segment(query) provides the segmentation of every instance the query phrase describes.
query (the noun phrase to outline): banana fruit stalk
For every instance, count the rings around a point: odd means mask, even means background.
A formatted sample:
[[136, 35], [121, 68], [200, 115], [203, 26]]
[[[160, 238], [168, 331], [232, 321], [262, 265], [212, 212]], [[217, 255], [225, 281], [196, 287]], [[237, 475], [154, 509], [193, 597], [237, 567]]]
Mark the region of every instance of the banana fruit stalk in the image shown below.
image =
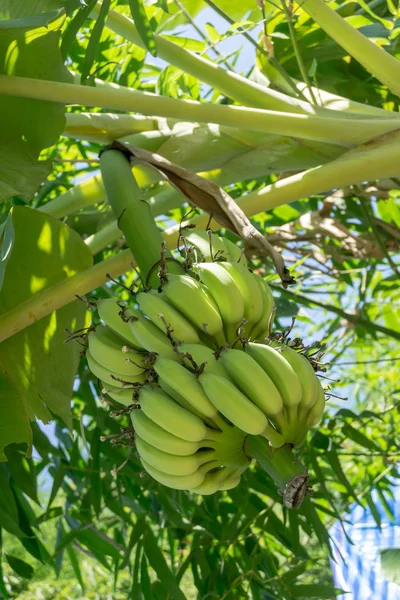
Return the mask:
[[270, 448], [271, 457], [282, 449], [278, 471], [269, 465], [271, 475], [277, 482], [285, 466], [291, 474], [291, 464], [301, 471], [295, 460], [290, 463], [290, 451], [303, 443], [309, 429], [321, 420], [325, 405], [324, 391], [312, 365], [306, 357], [287, 345], [270, 340], [275, 304], [270, 288], [260, 276], [249, 271], [242, 251], [230, 241], [205, 232], [184, 232], [185, 239], [187, 275], [163, 273], [158, 290], [139, 291], [129, 304], [110, 298], [98, 300], [97, 307], [102, 324], [95, 327], [87, 334], [87, 358], [89, 369], [99, 381], [102, 392], [124, 407], [120, 412], [129, 412], [134, 431], [134, 442], [145, 470], [158, 482], [169, 487], [205, 495], [236, 487], [254, 456], [266, 468], [268, 457], [261, 458], [265, 448]]

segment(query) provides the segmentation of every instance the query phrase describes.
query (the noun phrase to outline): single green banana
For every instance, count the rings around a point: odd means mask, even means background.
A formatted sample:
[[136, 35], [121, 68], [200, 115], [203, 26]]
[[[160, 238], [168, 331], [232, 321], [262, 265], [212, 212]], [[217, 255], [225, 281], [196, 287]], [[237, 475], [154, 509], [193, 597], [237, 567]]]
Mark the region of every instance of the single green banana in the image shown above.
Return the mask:
[[171, 434], [155, 423], [150, 419], [140, 410], [134, 410], [129, 414], [135, 431], [143, 440], [160, 450], [172, 454], [182, 456], [188, 456], [193, 454], [202, 447], [201, 443], [195, 442], [189, 442]]
[[227, 379], [211, 373], [204, 373], [200, 375], [199, 380], [204, 390], [212, 404], [230, 421], [241, 430], [254, 435], [260, 435], [266, 428], [268, 424], [267, 418], [261, 410], [256, 406], [243, 394], [237, 388], [232, 382]]
[[126, 406], [129, 406], [133, 404], [137, 404], [136, 396], [137, 390], [130, 388], [119, 388], [104, 381], [101, 381], [101, 390], [103, 394], [107, 393], [112, 399]]
[[217, 263], [201, 263], [193, 266], [193, 270], [207, 287], [214, 300], [217, 305], [223, 321], [226, 335], [229, 341], [232, 341], [236, 334], [236, 330], [244, 316], [244, 302], [240, 291], [235, 281], [232, 277], [222, 266]]
[[306, 417], [306, 425], [308, 429], [315, 426], [321, 421], [325, 407], [325, 403], [326, 403], [324, 390], [318, 379], [318, 388], [316, 401], [312, 407], [309, 410]]
[[222, 467], [211, 471], [206, 474], [204, 479], [202, 483], [198, 486], [190, 490], [191, 492], [196, 493], [202, 495], [211, 495], [217, 492], [222, 481], [229, 474], [229, 470], [225, 467]]
[[212, 418], [217, 414], [217, 411], [204, 392], [196, 376], [182, 365], [165, 358], [158, 357], [154, 364], [154, 368], [159, 377], [166, 382], [167, 385], [179, 394], [192, 406], [204, 416]]
[[87, 349], [86, 357], [89, 368], [93, 375], [104, 382], [120, 388], [124, 387], [124, 382], [142, 384], [146, 381], [147, 377], [146, 373], [135, 375], [137, 376], [123, 375], [111, 371], [111, 370], [106, 368], [95, 360], [91, 355], [90, 351]]
[[98, 325], [95, 330], [90, 332], [88, 336], [88, 345], [91, 356], [100, 364], [105, 368], [114, 373], [133, 376], [144, 373], [148, 367], [139, 352], [128, 355], [121, 351], [124, 344], [122, 339], [111, 331], [107, 326]]
[[193, 325], [172, 306], [167, 302], [164, 301], [158, 292], [141, 292], [135, 297], [140, 308], [161, 331], [166, 334], [168, 326], [168, 331], [175, 342], [180, 343], [184, 342], [195, 343], [200, 342], [199, 337]]
[[212, 261], [216, 258], [222, 260], [222, 259], [226, 260], [228, 256], [228, 253], [225, 245], [221, 239], [215, 234], [211, 234], [211, 242], [208, 232], [203, 230], [188, 230], [187, 232], [183, 232], [185, 239], [199, 250], [205, 261]]
[[220, 353], [220, 359], [223, 365], [237, 387], [266, 415], [270, 417], [276, 417], [282, 413], [283, 405], [282, 398], [277, 388], [270, 377], [256, 361], [248, 354], [242, 350], [228, 349]]
[[140, 457], [153, 467], [164, 473], [171, 475], [183, 476], [193, 474], [201, 465], [213, 460], [214, 450], [199, 451], [195, 454], [187, 456], [175, 455], [164, 452], [149, 444], [145, 441], [135, 432], [135, 445], [139, 453]]
[[307, 358], [293, 349], [287, 346], [281, 346], [280, 349], [284, 358], [289, 362], [299, 379], [302, 387], [302, 395], [301, 400], [296, 409], [296, 405], [286, 405], [288, 412], [289, 420], [294, 420], [303, 421], [308, 411], [315, 403], [317, 398], [319, 382], [313, 368]]
[[[125, 341], [138, 350], [143, 348], [131, 330], [129, 323], [126, 319], [135, 316], [137, 311], [128, 307], [121, 302], [118, 301], [113, 298], [106, 298], [97, 300], [97, 310], [100, 317], [105, 323], [109, 327]], [[121, 308], [122, 305], [126, 308]]]
[[240, 484], [241, 479], [241, 475], [243, 471], [243, 469], [237, 469], [230, 473], [220, 482], [219, 487], [219, 491], [225, 491], [230, 490], [236, 487]]
[[234, 280], [242, 296], [244, 304], [244, 318], [248, 320], [244, 328], [245, 332], [251, 333], [250, 332], [254, 324], [258, 322], [263, 315], [263, 297], [261, 289], [254, 277], [247, 267], [237, 263], [227, 262], [218, 262], [231, 276]]
[[204, 420], [204, 415], [199, 411], [194, 408], [185, 398], [174, 389], [166, 383], [166, 382], [163, 378], [159, 377], [158, 379], [158, 383], [161, 389], [178, 403], [182, 407], [191, 412], [195, 415]]
[[153, 467], [142, 458], [141, 461], [146, 471], [158, 482], [167, 487], [178, 490], [188, 490], [201, 484], [204, 479], [206, 472], [202, 467], [190, 475], [184, 476], [169, 475]]
[[[273, 448], [279, 448], [284, 445], [287, 441], [284, 436], [275, 429], [272, 424], [268, 423], [267, 427], [265, 429], [262, 434], [263, 437], [265, 437]], [[285, 424], [282, 428], [283, 431], [286, 431], [288, 429], [288, 425]]]
[[228, 261], [244, 265], [247, 268], [247, 260], [241, 248], [227, 238], [225, 237], [218, 237], [223, 243], [228, 253]]
[[261, 318], [253, 327], [250, 333], [250, 338], [254, 341], [264, 342], [266, 338], [270, 336], [273, 320], [275, 315], [276, 309], [275, 301], [271, 291], [267, 283], [258, 275], [253, 273], [252, 275], [259, 286], [263, 297], [263, 312]]
[[302, 385], [293, 367], [286, 359], [285, 355], [277, 349], [267, 345], [255, 343], [250, 343], [246, 348], [246, 352], [252, 357], [269, 376], [274, 383], [279, 392], [286, 407], [298, 405], [302, 398]]
[[204, 439], [207, 433], [207, 428], [201, 419], [182, 407], [168, 395], [160, 389], [149, 386], [145, 386], [140, 389], [138, 396], [141, 408], [145, 415], [164, 429], [170, 433], [185, 440], [193, 442], [198, 442]]
[[220, 361], [216, 360], [214, 352], [209, 348], [203, 345], [197, 344], [181, 344], [177, 349], [183, 363], [187, 367], [193, 367], [193, 365], [189, 358], [185, 357], [188, 353], [198, 367], [204, 363], [205, 363], [204, 372], [209, 372], [224, 377], [228, 377], [228, 374]]
[[[168, 283], [163, 285], [162, 289], [166, 299], [201, 331], [205, 329], [209, 335], [214, 336], [221, 335], [223, 330], [223, 325], [221, 317], [215, 304], [204, 291], [200, 284], [194, 279], [186, 275], [172, 275], [168, 274]], [[189, 342], [185, 337], [184, 341]], [[221, 339], [223, 344], [225, 339]]]
[[148, 352], [153, 352], [162, 356], [167, 357], [171, 360], [179, 361], [179, 358], [174, 350], [173, 346], [167, 335], [161, 332], [159, 328], [151, 321], [143, 316], [140, 316], [137, 320], [130, 322], [130, 328], [141, 344]]

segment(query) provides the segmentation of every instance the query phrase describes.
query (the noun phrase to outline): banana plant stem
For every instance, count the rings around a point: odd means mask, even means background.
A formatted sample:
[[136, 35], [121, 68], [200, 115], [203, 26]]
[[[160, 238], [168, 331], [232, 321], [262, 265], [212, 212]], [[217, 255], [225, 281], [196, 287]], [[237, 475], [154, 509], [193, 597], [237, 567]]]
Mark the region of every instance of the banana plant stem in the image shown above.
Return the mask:
[[265, 437], [248, 435], [245, 440], [244, 449], [246, 455], [250, 458], [254, 458], [274, 481], [277, 485], [279, 493], [282, 493], [284, 505], [288, 508], [298, 508], [301, 504], [309, 488], [309, 478], [307, 469], [295, 455], [290, 445], [286, 444], [277, 449], [272, 449]]
[[311, 115], [292, 114], [237, 106], [218, 105], [158, 96], [153, 94], [123, 87], [119, 85], [94, 87], [14, 76], [0, 75], [0, 94], [74, 104], [80, 104], [118, 110], [138, 111], [144, 114], [154, 114], [195, 122], [215, 123], [221, 125], [319, 141], [332, 142], [345, 146], [357, 145], [396, 129], [397, 121], [390, 119], [385, 120], [328, 118]]
[[325, 0], [304, 0], [301, 4], [301, 8], [334, 40], [381, 82], [392, 90], [396, 95], [400, 96], [400, 61], [392, 56], [377, 44], [370, 40], [362, 34], [336, 12], [326, 4]]
[[[129, 158], [119, 150], [106, 148], [101, 155], [100, 164], [104, 185], [108, 199], [117, 220], [118, 226], [124, 234], [127, 243], [145, 280], [154, 266], [161, 258], [162, 235], [153, 218], [149, 204], [141, 198], [141, 191], [133, 176]], [[172, 272], [185, 272], [177, 263], [171, 262], [168, 269]], [[159, 285], [156, 269], [150, 280], [150, 284]], [[172, 258], [170, 251], [166, 249], [165, 258]]]

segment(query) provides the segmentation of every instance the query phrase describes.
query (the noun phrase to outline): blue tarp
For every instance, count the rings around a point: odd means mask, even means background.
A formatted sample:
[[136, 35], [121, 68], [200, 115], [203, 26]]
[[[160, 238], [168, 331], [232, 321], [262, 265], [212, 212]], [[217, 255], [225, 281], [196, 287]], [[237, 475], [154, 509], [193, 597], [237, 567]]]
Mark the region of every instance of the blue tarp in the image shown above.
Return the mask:
[[[394, 500], [387, 496], [389, 506], [394, 516], [394, 522], [390, 519], [380, 501], [377, 493], [373, 492], [372, 497], [381, 518], [381, 530], [377, 525], [369, 508], [365, 509], [355, 503], [345, 518], [351, 523], [343, 523], [343, 528], [339, 521], [331, 528], [330, 533], [334, 541], [333, 550], [335, 561], [331, 561], [335, 586], [350, 593], [339, 596], [337, 600], [400, 600], [400, 585], [384, 579], [381, 571], [380, 550], [388, 548], [400, 548], [400, 487], [393, 487]], [[347, 540], [342, 527], [354, 544], [353, 545]]]

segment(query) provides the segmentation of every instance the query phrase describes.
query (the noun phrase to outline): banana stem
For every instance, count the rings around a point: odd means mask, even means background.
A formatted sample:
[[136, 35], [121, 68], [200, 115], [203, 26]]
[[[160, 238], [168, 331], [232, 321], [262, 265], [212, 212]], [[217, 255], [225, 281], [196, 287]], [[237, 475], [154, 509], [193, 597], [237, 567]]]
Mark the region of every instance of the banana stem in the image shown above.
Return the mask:
[[396, 129], [396, 121], [392, 119], [364, 119], [342, 118], [332, 111], [328, 117], [267, 110], [240, 106], [213, 104], [163, 97], [117, 85], [94, 87], [24, 77], [0, 75], [0, 94], [72, 104], [80, 104], [116, 110], [130, 111], [134, 110], [148, 115], [152, 114], [195, 122], [203, 122], [276, 134], [334, 143], [344, 146], [357, 145]]
[[288, 508], [298, 508], [301, 504], [309, 488], [309, 476], [306, 468], [294, 454], [290, 445], [286, 444], [280, 448], [275, 450], [270, 447], [268, 441], [261, 436], [254, 436], [248, 435], [245, 442], [244, 447], [245, 454], [250, 458], [256, 459], [257, 461], [276, 483], [278, 487], [278, 491], [283, 494], [283, 503]]
[[[119, 227], [124, 234], [128, 245], [132, 252], [144, 278], [150, 273], [153, 267], [160, 259], [162, 240], [161, 234], [154, 221], [149, 204], [141, 199], [141, 192], [133, 176], [129, 160], [123, 153], [117, 150], [105, 150], [100, 156], [100, 164], [104, 185], [109, 202], [117, 219]], [[183, 272], [183, 269], [176, 263], [172, 262], [168, 264], [170, 272]], [[149, 283], [157, 286], [159, 282], [156, 269], [154, 270]], [[166, 249], [166, 257], [172, 258], [170, 251]]]

